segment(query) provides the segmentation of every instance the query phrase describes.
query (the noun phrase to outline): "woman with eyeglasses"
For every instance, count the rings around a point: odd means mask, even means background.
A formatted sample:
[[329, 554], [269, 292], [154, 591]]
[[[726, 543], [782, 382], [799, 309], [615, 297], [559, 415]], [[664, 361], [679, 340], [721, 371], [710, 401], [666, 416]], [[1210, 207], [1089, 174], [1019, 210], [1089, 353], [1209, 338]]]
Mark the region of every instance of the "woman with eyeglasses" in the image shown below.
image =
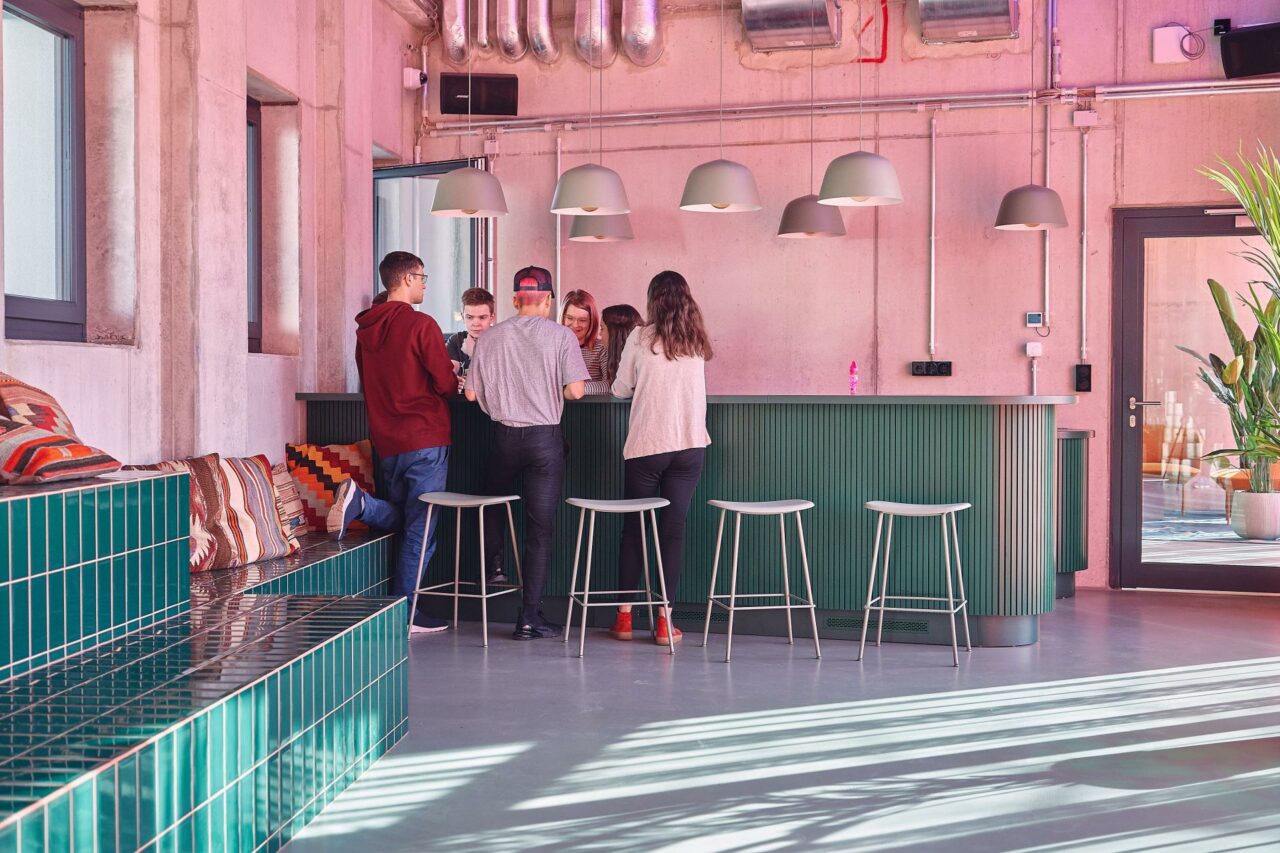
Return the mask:
[[564, 295], [561, 323], [573, 332], [579, 343], [591, 380], [596, 381], [602, 380], [605, 357], [604, 344], [601, 337], [601, 323], [596, 301], [591, 293], [585, 290], [573, 290]]

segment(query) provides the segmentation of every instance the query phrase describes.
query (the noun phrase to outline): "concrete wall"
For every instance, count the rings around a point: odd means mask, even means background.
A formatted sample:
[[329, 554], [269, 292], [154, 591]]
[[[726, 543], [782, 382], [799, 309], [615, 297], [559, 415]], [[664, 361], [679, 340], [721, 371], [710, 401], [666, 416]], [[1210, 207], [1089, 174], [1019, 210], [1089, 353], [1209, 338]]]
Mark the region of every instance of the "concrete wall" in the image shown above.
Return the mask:
[[[564, 244], [562, 286], [590, 288], [602, 305], [625, 301], [643, 307], [644, 288], [654, 272], [673, 267], [688, 276], [709, 320], [718, 353], [707, 374], [711, 393], [846, 394], [849, 361], [858, 360], [863, 393], [1016, 394], [1030, 390], [1024, 342], [1039, 340], [1024, 324], [1024, 312], [1042, 308], [1041, 235], [997, 231], [991, 226], [1003, 192], [1028, 181], [1028, 109], [938, 112], [937, 358], [953, 360], [956, 373], [950, 379], [912, 378], [907, 363], [928, 357], [928, 113], [868, 115], [863, 124], [867, 145], [894, 161], [907, 200], [901, 206], [845, 211], [846, 239], [790, 242], [774, 236], [785, 201], [809, 190], [808, 118], [725, 123], [726, 156], [752, 167], [766, 205], [758, 214], [714, 215], [679, 212], [677, 203], [689, 168], [717, 156], [715, 123], [606, 129], [603, 162], [619, 171], [627, 185], [637, 240], [620, 244]], [[1060, 414], [1062, 425], [1098, 430], [1091, 452], [1093, 483], [1089, 571], [1081, 584], [1105, 585], [1109, 520], [1111, 314], [1111, 211], [1115, 206], [1223, 202], [1224, 198], [1195, 168], [1261, 140], [1275, 143], [1280, 97], [1268, 95], [1094, 103], [1101, 121], [1090, 133], [1087, 359], [1093, 365], [1094, 391]], [[556, 19], [564, 56], [553, 68], [478, 56], [475, 71], [519, 74], [521, 115], [564, 115], [586, 111], [589, 83], [602, 90], [606, 110], [708, 106], [717, 103], [717, 14], [711, 6], [665, 9], [666, 54], [654, 67], [639, 69], [621, 58], [597, 81], [573, 52], [568, 18]], [[1171, 0], [1157, 4], [1125, 0], [1082, 0], [1062, 4], [1063, 86], [1222, 77], [1215, 39], [1198, 62], [1156, 66], [1150, 62], [1150, 28], [1172, 20], [1207, 28], [1215, 17], [1232, 17], [1238, 25], [1280, 18], [1280, 7], [1241, 0]], [[862, 65], [862, 87], [868, 97], [1027, 90], [1030, 86], [1029, 40], [930, 49], [914, 36], [913, 3], [890, 2], [887, 63]], [[599, 141], [582, 127], [572, 131], [500, 134], [494, 168], [503, 181], [512, 214], [498, 222], [498, 289], [502, 294], [514, 270], [528, 263], [553, 265], [556, 221], [547, 212], [556, 177], [555, 147], [559, 135], [565, 170], [586, 161]], [[1071, 367], [1080, 360], [1081, 140], [1066, 106], [1053, 111], [1051, 183], [1061, 191], [1071, 224], [1050, 236], [1051, 328], [1040, 364], [1040, 393], [1072, 393]], [[724, 100], [727, 105], [808, 99], [808, 53], [757, 55], [744, 44], [737, 13], [730, 13]], [[845, 2], [845, 48], [817, 55], [816, 98], [856, 98], [860, 71], [851, 61], [857, 3]], [[859, 119], [848, 115], [816, 118], [816, 180], [831, 158], [857, 148]], [[1044, 21], [1030, 21], [1031, 4], [1023, 2], [1023, 33], [1034, 31], [1036, 85], [1044, 88]], [[457, 139], [429, 139], [426, 160], [458, 156]], [[1036, 176], [1043, 174], [1043, 134], [1034, 141]], [[437, 44], [432, 46], [432, 72], [449, 69]], [[478, 140], [463, 141], [464, 153], [479, 151]], [[870, 53], [877, 23], [865, 38]]]
[[[5, 341], [0, 347], [0, 368], [50, 391], [62, 401], [84, 439], [132, 463], [203, 452], [264, 453], [278, 461], [285, 442], [301, 439], [301, 411], [293, 396], [302, 389], [344, 390], [353, 375], [350, 318], [369, 291], [372, 141], [398, 154], [413, 151], [419, 101], [401, 88], [400, 66], [417, 60], [422, 33], [382, 0], [117, 0], [85, 4], [88, 343], [75, 344]], [[264, 102], [264, 356], [246, 352], [245, 95]]]

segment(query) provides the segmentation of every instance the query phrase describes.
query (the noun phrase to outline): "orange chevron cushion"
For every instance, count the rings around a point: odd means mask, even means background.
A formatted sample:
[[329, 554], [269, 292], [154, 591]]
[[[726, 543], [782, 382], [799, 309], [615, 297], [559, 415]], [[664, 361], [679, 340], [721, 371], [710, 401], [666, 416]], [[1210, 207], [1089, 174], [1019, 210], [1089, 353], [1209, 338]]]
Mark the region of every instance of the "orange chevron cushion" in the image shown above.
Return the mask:
[[120, 463], [100, 450], [81, 444], [73, 437], [7, 418], [0, 418], [0, 482], [11, 484], [41, 483], [86, 478], [119, 470]]
[[[286, 462], [302, 499], [304, 512], [308, 527], [315, 532], [325, 532], [326, 516], [334, 501], [339, 483], [352, 478], [358, 487], [370, 494], [374, 494], [374, 473], [372, 447], [368, 439], [349, 445], [336, 445], [286, 444]], [[356, 523], [351, 529], [363, 529], [363, 525]]]
[[70, 437], [75, 441], [79, 441], [69, 418], [61, 407], [51, 395], [8, 374], [0, 372], [0, 414], [20, 423], [27, 424]]

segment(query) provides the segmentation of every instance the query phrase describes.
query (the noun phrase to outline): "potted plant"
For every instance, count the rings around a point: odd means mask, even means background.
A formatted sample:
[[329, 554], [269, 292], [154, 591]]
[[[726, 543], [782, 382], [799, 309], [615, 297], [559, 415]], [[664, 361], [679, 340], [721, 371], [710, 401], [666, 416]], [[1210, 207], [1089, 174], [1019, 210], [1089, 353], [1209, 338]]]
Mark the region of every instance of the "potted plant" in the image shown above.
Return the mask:
[[[1230, 360], [1211, 353], [1206, 357], [1182, 347], [1202, 362], [1200, 378], [1228, 409], [1236, 447], [1207, 453], [1205, 459], [1238, 457], [1240, 469], [1247, 472], [1249, 488], [1232, 494], [1231, 527], [1236, 534], [1245, 539], [1280, 540], [1280, 493], [1273, 491], [1272, 464], [1280, 459], [1280, 162], [1273, 151], [1260, 144], [1258, 160], [1252, 162], [1242, 157], [1240, 170], [1221, 160], [1222, 170], [1206, 169], [1201, 172], [1219, 184], [1239, 202], [1266, 242], [1266, 250], [1249, 246], [1239, 254], [1259, 267], [1266, 274], [1262, 280], [1248, 282], [1248, 294], [1239, 297], [1258, 325], [1252, 337], [1246, 338], [1237, 321], [1229, 294], [1219, 282], [1210, 279], [1208, 284], [1232, 350]], [[1257, 284], [1264, 288], [1265, 302], [1258, 294]]]

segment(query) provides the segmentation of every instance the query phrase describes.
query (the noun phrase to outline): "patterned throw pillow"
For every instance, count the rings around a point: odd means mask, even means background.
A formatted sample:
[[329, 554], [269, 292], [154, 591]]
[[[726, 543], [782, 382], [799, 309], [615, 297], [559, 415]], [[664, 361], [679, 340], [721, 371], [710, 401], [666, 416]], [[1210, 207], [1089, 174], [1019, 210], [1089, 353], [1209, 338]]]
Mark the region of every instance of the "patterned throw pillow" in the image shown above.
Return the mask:
[[296, 484], [290, 474], [286, 463], [282, 462], [272, 466], [272, 475], [277, 501], [277, 508], [282, 524], [286, 531], [295, 532], [304, 532], [307, 525], [304, 506]]
[[172, 472], [187, 472], [190, 476], [190, 571], [197, 572], [225, 566], [230, 558], [230, 547], [224, 536], [220, 538], [217, 533], [224, 527], [219, 516], [223, 513], [224, 501], [217, 453], [200, 457], [165, 461], [149, 465], [127, 466], [130, 470], [148, 470]]
[[[325, 532], [326, 516], [334, 501], [338, 485], [347, 479], [353, 479], [359, 487], [370, 494], [374, 493], [374, 480], [371, 442], [365, 440], [349, 445], [286, 445], [286, 458], [289, 471], [295, 482], [303, 502], [307, 524], [312, 531]], [[363, 529], [363, 525], [356, 523], [351, 529]]]
[[299, 543], [290, 531], [285, 530], [280, 519], [270, 463], [264, 455], [245, 458], [221, 458], [219, 468], [225, 499], [222, 532], [230, 543], [231, 557], [228, 568], [286, 556], [299, 550]]
[[7, 418], [0, 418], [0, 482], [11, 484], [41, 483], [86, 478], [119, 470], [121, 466], [119, 462], [104, 452], [79, 443], [77, 439], [32, 425]]
[[22, 424], [27, 424], [69, 437], [78, 442], [78, 438], [68, 416], [52, 396], [8, 374], [0, 372], [0, 413]]

